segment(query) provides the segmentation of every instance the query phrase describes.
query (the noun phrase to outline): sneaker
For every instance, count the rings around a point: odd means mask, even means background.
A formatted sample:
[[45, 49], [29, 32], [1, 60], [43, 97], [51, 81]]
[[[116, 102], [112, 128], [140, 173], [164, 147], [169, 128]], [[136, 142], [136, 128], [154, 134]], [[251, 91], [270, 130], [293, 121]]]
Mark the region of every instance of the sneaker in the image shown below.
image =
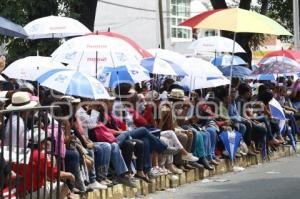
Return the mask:
[[107, 186], [99, 183], [100, 182], [95, 181], [95, 182], [88, 185], [87, 188], [90, 189], [95, 189], [102, 190], [107, 189]]
[[199, 160], [200, 159], [194, 156], [190, 153], [185, 154], [187, 155], [182, 155], [182, 160], [193, 162], [195, 162]]
[[131, 188], [137, 188], [137, 185], [131, 180], [127, 177], [118, 177], [118, 182], [122, 184]]

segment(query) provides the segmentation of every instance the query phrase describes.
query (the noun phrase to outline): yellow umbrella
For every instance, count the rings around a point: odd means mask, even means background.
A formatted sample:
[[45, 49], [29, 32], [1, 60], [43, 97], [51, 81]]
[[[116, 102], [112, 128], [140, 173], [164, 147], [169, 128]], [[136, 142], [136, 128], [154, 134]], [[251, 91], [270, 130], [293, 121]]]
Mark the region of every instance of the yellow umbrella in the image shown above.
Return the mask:
[[293, 35], [278, 23], [272, 19], [265, 16], [257, 13], [253, 11], [250, 11], [238, 8], [229, 8], [227, 9], [221, 9], [208, 11], [195, 16], [179, 24], [183, 26], [188, 26], [196, 29], [197, 28], [214, 29], [225, 30], [235, 32], [261, 33], [265, 34], [282, 35]]
[[[233, 39], [235, 44], [236, 38], [236, 33], [258, 33], [278, 35], [293, 35], [289, 32], [285, 28], [275, 21], [265, 16], [252, 11], [250, 11], [238, 8], [229, 8], [227, 9], [220, 9], [204, 12], [189, 19], [185, 21], [180, 24], [182, 26], [186, 26], [194, 28], [214, 29], [231, 31], [234, 32], [234, 37]], [[230, 76], [230, 80], [232, 80], [232, 73], [233, 57], [231, 63]], [[232, 53], [235, 54], [235, 46], [234, 44]], [[228, 91], [231, 92], [231, 83]]]

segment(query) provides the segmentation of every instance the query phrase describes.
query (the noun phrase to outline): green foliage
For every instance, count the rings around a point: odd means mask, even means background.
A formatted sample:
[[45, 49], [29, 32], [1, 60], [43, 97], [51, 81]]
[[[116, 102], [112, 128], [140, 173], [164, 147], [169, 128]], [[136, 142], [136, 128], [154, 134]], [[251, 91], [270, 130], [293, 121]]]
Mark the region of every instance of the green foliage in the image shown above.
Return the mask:
[[[0, 0], [0, 15], [22, 26], [24, 26], [31, 21], [38, 18], [47, 16], [52, 15], [60, 15], [69, 16], [74, 18], [78, 18], [79, 14], [74, 11], [73, 6], [81, 4], [81, 0]], [[0, 43], [6, 42], [6, 49], [8, 53], [7, 57], [8, 63], [21, 58], [32, 55], [36, 55], [38, 50], [39, 55], [48, 56], [59, 46], [59, 40], [54, 39], [42, 40], [32, 40], [34, 41], [26, 40], [9, 38], [5, 38], [2, 36], [0, 36]]]

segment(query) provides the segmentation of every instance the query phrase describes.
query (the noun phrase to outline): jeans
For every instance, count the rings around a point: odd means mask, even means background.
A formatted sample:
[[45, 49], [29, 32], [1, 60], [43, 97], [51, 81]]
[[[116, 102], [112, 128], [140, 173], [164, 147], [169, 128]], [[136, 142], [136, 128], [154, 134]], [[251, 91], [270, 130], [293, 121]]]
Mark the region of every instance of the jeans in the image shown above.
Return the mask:
[[111, 156], [110, 154], [111, 161], [117, 175], [118, 176], [127, 172], [128, 172], [128, 169], [122, 155], [118, 144], [116, 143], [112, 143], [111, 146]]
[[139, 171], [143, 171], [144, 167], [143, 168], [144, 162], [144, 145], [143, 141], [136, 139], [130, 139], [132, 140], [127, 140], [120, 146], [122, 150], [122, 154], [126, 164], [127, 168], [132, 172], [131, 166], [133, 151], [137, 158], [136, 161], [136, 170]]
[[100, 180], [107, 177], [109, 165], [110, 161], [111, 151], [111, 146], [109, 143], [103, 142], [94, 142], [94, 156], [96, 175], [97, 179]]
[[210, 141], [211, 145], [210, 150], [211, 148], [210, 154], [212, 159], [216, 158], [215, 153], [216, 144], [217, 140], [217, 129], [214, 127], [209, 127], [205, 129], [207, 130], [206, 131], [209, 133], [210, 137]]
[[263, 122], [264, 123], [267, 130], [267, 138], [270, 139], [274, 139], [274, 134], [273, 136], [271, 125], [268, 119], [264, 116], [260, 116], [255, 119], [256, 120], [260, 122]]
[[[85, 185], [82, 179], [80, 171], [80, 156], [79, 152], [75, 149], [66, 149], [65, 160], [64, 158], [65, 164], [65, 171], [68, 172], [72, 173], [75, 177], [75, 186], [78, 189], [82, 191], [85, 191]], [[68, 183], [67, 183], [70, 189], [73, 189], [74, 187], [69, 181]]]

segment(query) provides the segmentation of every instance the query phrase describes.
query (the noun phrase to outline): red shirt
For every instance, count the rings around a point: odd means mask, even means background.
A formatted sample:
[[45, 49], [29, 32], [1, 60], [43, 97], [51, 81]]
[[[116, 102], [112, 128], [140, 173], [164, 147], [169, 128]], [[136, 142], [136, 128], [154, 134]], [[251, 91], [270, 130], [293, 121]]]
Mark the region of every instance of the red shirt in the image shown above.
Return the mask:
[[148, 124], [147, 120], [138, 112], [133, 109], [129, 108], [128, 111], [133, 117], [134, 123], [136, 127], [140, 127], [147, 126]]
[[[32, 182], [33, 188], [33, 192], [37, 191], [37, 190], [45, 185], [45, 174], [47, 175], [48, 179], [55, 180], [57, 176], [58, 172], [58, 171], [54, 164], [53, 164], [51, 168], [51, 163], [50, 159], [46, 158], [44, 151], [40, 152], [38, 151], [40, 150], [34, 150], [32, 153], [31, 158], [30, 156], [29, 164], [23, 165], [13, 165], [13, 169], [18, 175], [23, 177], [23, 182], [20, 183], [20, 193], [24, 193], [24, 190], [30, 192], [31, 188], [31, 180]], [[39, 153], [40, 155], [40, 160], [38, 165], [38, 163]], [[46, 171], [45, 168], [45, 163], [46, 165]]]

